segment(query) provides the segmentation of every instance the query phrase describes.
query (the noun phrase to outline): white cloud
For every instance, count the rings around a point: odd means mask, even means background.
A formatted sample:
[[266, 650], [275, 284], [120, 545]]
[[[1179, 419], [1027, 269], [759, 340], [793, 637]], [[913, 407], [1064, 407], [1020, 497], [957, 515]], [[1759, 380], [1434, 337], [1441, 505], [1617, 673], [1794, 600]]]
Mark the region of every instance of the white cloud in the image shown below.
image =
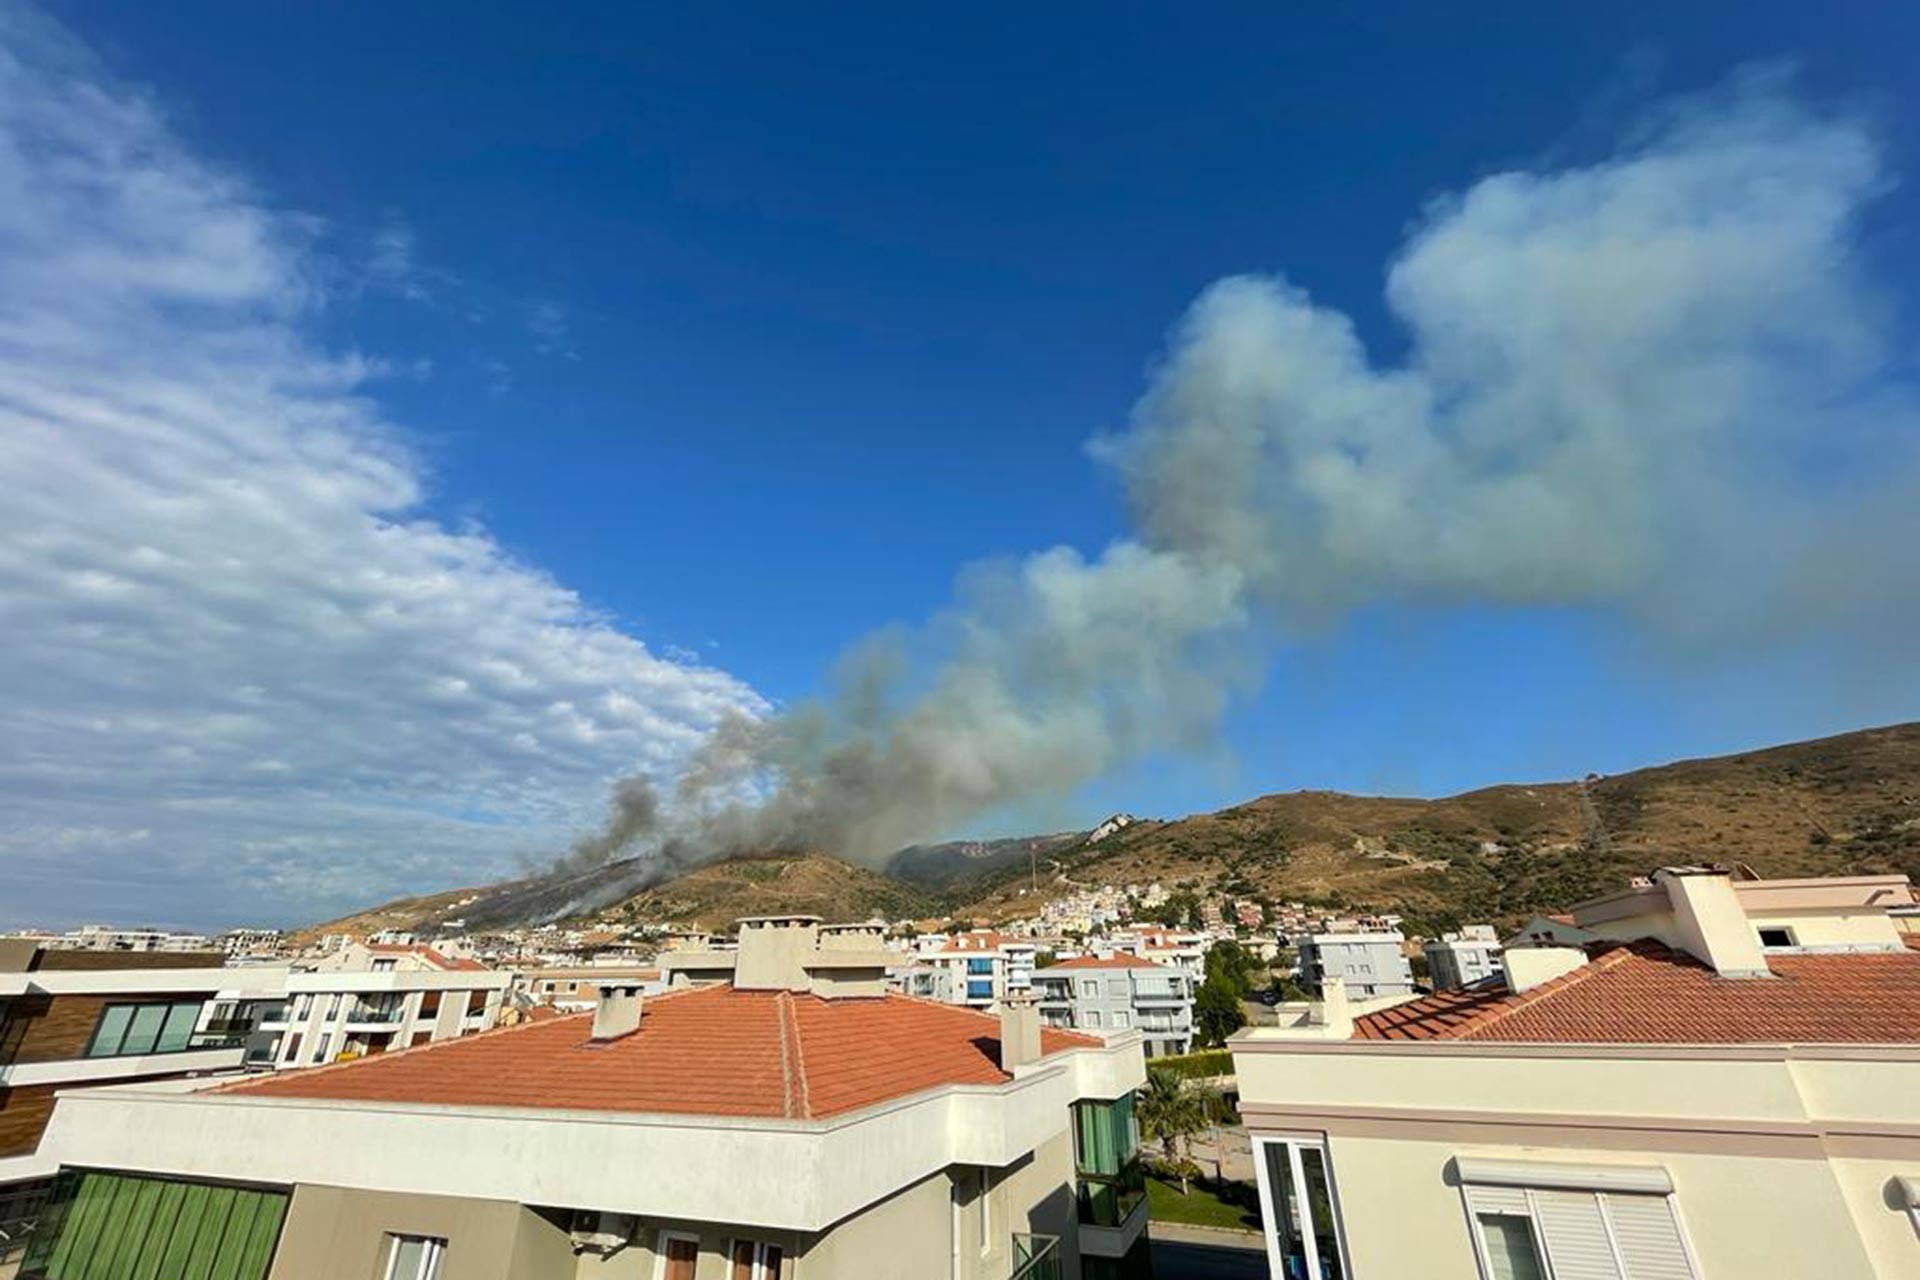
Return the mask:
[[[537, 568], [513, 560], [482, 530], [448, 528], [423, 513], [424, 473], [361, 389], [378, 362], [316, 348], [301, 329], [317, 297], [310, 221], [276, 212], [242, 181], [187, 154], [152, 103], [114, 84], [59, 31], [13, 10], [0, 18], [0, 518], [0, 790], [10, 817], [0, 845], [0, 915], [205, 921], [309, 918], [408, 888], [432, 888], [496, 876], [518, 852], [549, 853], [600, 810], [606, 778], [632, 767], [667, 772], [725, 711], [763, 711], [755, 693], [723, 672], [654, 655]], [[390, 267], [405, 268], [411, 248], [395, 241]]]

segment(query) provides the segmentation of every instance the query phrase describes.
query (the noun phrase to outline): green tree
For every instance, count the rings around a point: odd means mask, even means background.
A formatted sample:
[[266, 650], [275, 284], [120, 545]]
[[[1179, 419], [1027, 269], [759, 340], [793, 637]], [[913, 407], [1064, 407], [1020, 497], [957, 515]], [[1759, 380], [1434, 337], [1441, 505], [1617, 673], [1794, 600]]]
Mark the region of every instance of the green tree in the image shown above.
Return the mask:
[[1240, 995], [1230, 984], [1218, 978], [1210, 977], [1197, 991], [1194, 1003], [1194, 1018], [1198, 1043], [1203, 1047], [1213, 1047], [1223, 1044], [1227, 1036], [1247, 1024]]
[[1207, 983], [1219, 982], [1233, 992], [1236, 998], [1244, 998], [1253, 988], [1253, 977], [1259, 966], [1250, 953], [1237, 942], [1229, 938], [1215, 942], [1207, 953], [1205, 962]]
[[1195, 1167], [1186, 1150], [1193, 1136], [1218, 1124], [1229, 1113], [1222, 1094], [1213, 1087], [1181, 1079], [1169, 1069], [1149, 1067], [1147, 1084], [1134, 1095], [1135, 1116], [1144, 1137], [1160, 1145], [1169, 1165], [1178, 1171], [1183, 1196], [1189, 1192], [1190, 1171]]

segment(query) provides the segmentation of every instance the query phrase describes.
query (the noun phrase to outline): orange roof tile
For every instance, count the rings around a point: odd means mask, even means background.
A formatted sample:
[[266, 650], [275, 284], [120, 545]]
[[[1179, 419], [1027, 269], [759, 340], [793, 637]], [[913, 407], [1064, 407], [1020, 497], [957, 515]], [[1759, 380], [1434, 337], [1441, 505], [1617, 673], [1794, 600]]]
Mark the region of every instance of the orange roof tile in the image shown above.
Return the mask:
[[[299, 1070], [219, 1086], [222, 1093], [275, 1098], [316, 1098], [446, 1105], [793, 1118], [823, 1118], [948, 1084], [1000, 1084], [1011, 1078], [998, 1065], [999, 1019], [970, 1009], [895, 995], [830, 1000], [806, 994], [735, 990], [724, 983], [647, 999], [639, 1032], [604, 1044], [590, 1042], [590, 1014], [541, 1021], [341, 1064]], [[1048, 1028], [1041, 1033], [1044, 1053], [1102, 1045], [1098, 1039]]]
[[1628, 944], [1601, 944], [1589, 950], [1593, 958], [1584, 967], [1515, 996], [1499, 978], [1462, 990], [1436, 994], [1355, 1019], [1355, 1038], [1385, 1040], [1447, 1039], [1560, 1043], [1920, 1043], [1920, 952], [1768, 955], [1773, 978], [1725, 979], [1694, 958], [1650, 939]]
[[1108, 957], [1084, 956], [1058, 962], [1048, 968], [1053, 969], [1085, 969], [1140, 968], [1164, 969], [1170, 967], [1157, 961], [1124, 952], [1117, 952]]

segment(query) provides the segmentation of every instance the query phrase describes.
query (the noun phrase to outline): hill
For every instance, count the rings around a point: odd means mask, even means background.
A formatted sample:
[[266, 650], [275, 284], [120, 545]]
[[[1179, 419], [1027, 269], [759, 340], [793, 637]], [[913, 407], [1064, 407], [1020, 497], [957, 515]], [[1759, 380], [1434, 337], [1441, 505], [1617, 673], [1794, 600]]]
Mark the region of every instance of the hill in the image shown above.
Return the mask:
[[[1686, 861], [1742, 861], [1769, 877], [1901, 870], [1920, 880], [1920, 724], [1906, 724], [1809, 742], [1568, 782], [1498, 786], [1437, 800], [1359, 797], [1327, 791], [1269, 795], [1229, 809], [1170, 822], [1141, 821], [1094, 845], [1055, 854], [1055, 891], [1077, 883], [1148, 883], [1349, 907], [1399, 911], [1429, 930], [1471, 919], [1508, 920], [1608, 890], [1659, 864]], [[1010, 882], [969, 906], [971, 915], [994, 919], [1031, 911], [1031, 898]]]
[[1362, 797], [1318, 790], [1269, 795], [1225, 810], [1168, 821], [1142, 819], [1093, 839], [1086, 832], [918, 846], [899, 852], [882, 873], [818, 854], [738, 858], [700, 868], [641, 891], [646, 865], [630, 859], [560, 880], [536, 879], [401, 900], [310, 930], [361, 933], [459, 919], [472, 929], [538, 923], [582, 914], [724, 926], [739, 916], [798, 910], [836, 920], [952, 914], [990, 922], [1035, 912], [1031, 876], [1037, 867], [1042, 899], [1084, 885], [1158, 882], [1175, 888], [1400, 912], [1425, 931], [1469, 920], [1506, 921], [1603, 892], [1659, 864], [1686, 861], [1741, 861], [1770, 876], [1902, 871], [1920, 880], [1920, 724], [1905, 724], [1802, 743], [1573, 781], [1496, 786], [1442, 799]]

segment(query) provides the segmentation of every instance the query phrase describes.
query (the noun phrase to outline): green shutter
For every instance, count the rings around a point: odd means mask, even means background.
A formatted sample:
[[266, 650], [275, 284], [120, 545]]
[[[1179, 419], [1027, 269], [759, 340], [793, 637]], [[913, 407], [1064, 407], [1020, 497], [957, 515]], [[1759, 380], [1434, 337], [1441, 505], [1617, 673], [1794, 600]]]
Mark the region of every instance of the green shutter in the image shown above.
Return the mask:
[[21, 1280], [265, 1280], [286, 1208], [287, 1193], [119, 1174], [87, 1172], [62, 1174], [49, 1210], [25, 1260]]

